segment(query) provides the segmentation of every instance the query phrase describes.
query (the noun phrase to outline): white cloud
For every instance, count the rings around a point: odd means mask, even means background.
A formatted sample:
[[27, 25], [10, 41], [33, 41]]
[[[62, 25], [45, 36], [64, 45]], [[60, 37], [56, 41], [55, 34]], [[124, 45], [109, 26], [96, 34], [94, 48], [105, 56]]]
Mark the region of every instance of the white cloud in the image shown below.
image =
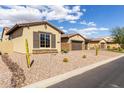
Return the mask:
[[80, 6], [74, 6], [72, 10], [74, 12], [80, 12]]
[[[71, 9], [66, 6], [41, 6], [43, 7], [38, 7], [38, 9], [42, 10], [42, 14], [43, 13], [45, 12], [46, 16], [46, 19], [49, 20], [67, 20], [65, 21], [72, 20], [76, 20], [80, 18], [83, 14], [84, 13], [80, 11], [80, 6], [73, 6]], [[36, 5], [35, 8], [37, 8]]]
[[82, 9], [84, 13], [85, 11], [86, 13], [86, 9]]
[[62, 29], [65, 27], [61, 26], [58, 28]]
[[[47, 6], [34, 6], [36, 5], [30, 6], [9, 6], [11, 5], [8, 6], [0, 6], [0, 26], [9, 26], [13, 25], [17, 23], [37, 21], [46, 20], [56, 20], [61, 22], [62, 21], [70, 21], [74, 23], [74, 21], [78, 20], [82, 16], [84, 12], [82, 10], [81, 12], [80, 6], [71, 6], [73, 7], [65, 6], [55, 6], [51, 5]], [[7, 8], [5, 9], [4, 7], [5, 7]]]
[[86, 21], [85, 20], [81, 22], [80, 23], [80, 24], [87, 25]]
[[90, 22], [86, 25], [91, 26], [95, 26], [97, 25], [93, 22]]
[[68, 22], [72, 23], [76, 23], [76, 21], [72, 21], [74, 20]]
[[68, 31], [66, 29], [65, 30], [63, 26], [58, 27], [64, 32], [67, 33]]
[[88, 28], [87, 28], [81, 30], [88, 31], [106, 31], [110, 29], [102, 27], [101, 28], [91, 27], [90, 27]]
[[72, 31], [77, 31], [79, 29], [75, 28], [70, 28], [67, 30]]
[[103, 31], [107, 30], [106, 31], [110, 29], [106, 28], [99, 28], [99, 30], [105, 30]]
[[69, 32], [65, 29], [61, 30], [64, 31], [65, 33]]
[[29, 7], [19, 6], [13, 6], [10, 8], [10, 5], [9, 7], [10, 9], [9, 9], [0, 8], [0, 16], [1, 14], [0, 19], [0, 26], [6, 26], [7, 25], [8, 26], [12, 25], [16, 23], [26, 22], [33, 21], [38, 21], [42, 19], [41, 12], [37, 9]]
[[99, 27], [101, 28], [94, 27], [90, 27], [88, 28], [80, 29], [74, 28], [70, 28], [68, 29], [70, 32], [73, 31], [81, 34], [87, 36], [89, 36], [97, 34], [101, 31], [108, 31], [109, 29], [110, 28]]
[[90, 26], [95, 26], [97, 25], [93, 22], [86, 22], [85, 20], [82, 22], [79, 23], [85, 25]]

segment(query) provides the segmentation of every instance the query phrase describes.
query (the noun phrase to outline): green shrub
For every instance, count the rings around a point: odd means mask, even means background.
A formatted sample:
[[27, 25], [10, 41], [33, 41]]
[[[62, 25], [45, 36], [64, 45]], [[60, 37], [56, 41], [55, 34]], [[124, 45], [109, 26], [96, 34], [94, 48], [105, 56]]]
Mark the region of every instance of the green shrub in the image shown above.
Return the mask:
[[99, 49], [97, 46], [95, 50], [96, 50], [96, 57], [98, 55]]
[[64, 58], [63, 61], [64, 62], [68, 62], [69, 61], [68, 58]]
[[110, 50], [110, 46], [107, 46], [107, 49]]
[[86, 58], [88, 56], [84, 55], [83, 54], [82, 58]]
[[122, 51], [124, 50], [120, 47], [119, 46], [118, 51]]
[[70, 51], [66, 49], [62, 49], [62, 53], [68, 53]]

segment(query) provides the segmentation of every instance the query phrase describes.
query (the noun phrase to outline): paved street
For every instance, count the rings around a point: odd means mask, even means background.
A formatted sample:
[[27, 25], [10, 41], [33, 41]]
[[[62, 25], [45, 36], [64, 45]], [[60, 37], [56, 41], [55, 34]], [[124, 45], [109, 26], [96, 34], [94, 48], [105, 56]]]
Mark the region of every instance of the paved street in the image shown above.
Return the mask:
[[101, 66], [92, 70], [86, 72], [82, 74], [71, 78], [66, 80], [54, 85], [48, 87], [51, 88], [116, 88], [120, 87], [123, 88], [124, 86], [124, 57], [121, 58], [116, 60], [112, 62]]

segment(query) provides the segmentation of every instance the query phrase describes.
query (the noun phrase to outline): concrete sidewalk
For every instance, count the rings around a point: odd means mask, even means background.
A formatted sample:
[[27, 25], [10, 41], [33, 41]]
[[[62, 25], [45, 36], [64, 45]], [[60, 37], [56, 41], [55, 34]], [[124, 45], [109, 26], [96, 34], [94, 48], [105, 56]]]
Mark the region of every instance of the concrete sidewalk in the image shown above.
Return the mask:
[[104, 61], [98, 62], [96, 63], [82, 68], [76, 69], [72, 71], [68, 72], [64, 74], [58, 75], [54, 77], [40, 81], [33, 84], [28, 85], [23, 88], [45, 88], [49, 86], [53, 85], [67, 79], [75, 76], [83, 73], [90, 70], [102, 65], [112, 62], [112, 61], [122, 57], [124, 57], [124, 55], [122, 55], [115, 57]]

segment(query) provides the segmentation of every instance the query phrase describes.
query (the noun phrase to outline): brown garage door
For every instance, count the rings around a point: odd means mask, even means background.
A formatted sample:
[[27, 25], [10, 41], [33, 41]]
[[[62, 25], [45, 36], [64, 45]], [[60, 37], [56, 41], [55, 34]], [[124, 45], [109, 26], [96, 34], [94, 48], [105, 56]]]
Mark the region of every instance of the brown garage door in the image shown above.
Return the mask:
[[72, 50], [82, 50], [82, 41], [72, 41]]

